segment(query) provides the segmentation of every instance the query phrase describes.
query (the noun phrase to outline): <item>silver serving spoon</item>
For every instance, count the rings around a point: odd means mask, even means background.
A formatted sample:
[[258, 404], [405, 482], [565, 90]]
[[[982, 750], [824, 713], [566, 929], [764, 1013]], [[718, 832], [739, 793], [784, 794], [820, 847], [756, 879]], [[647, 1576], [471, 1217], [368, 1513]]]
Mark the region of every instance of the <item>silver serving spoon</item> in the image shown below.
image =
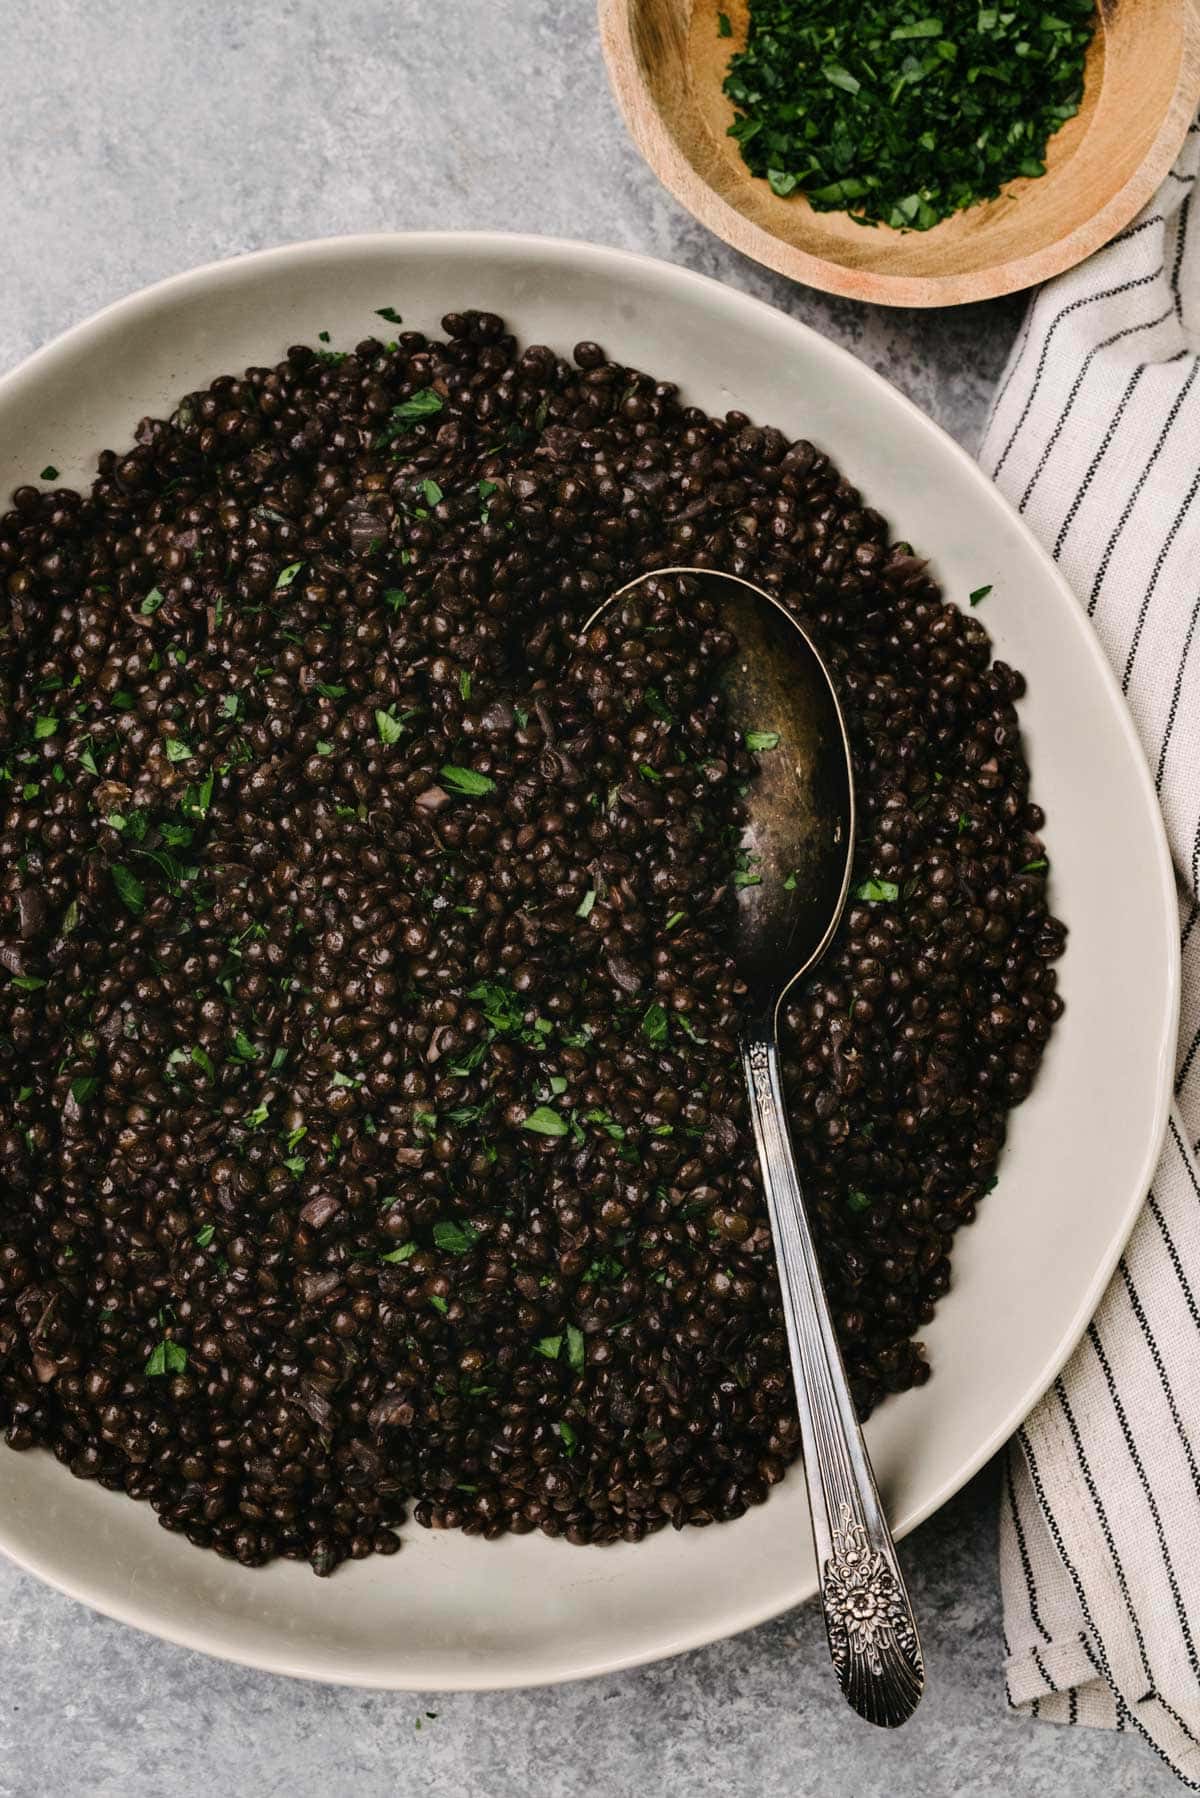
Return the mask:
[[585, 630], [648, 580], [686, 574], [700, 583], [738, 647], [721, 679], [731, 724], [743, 732], [769, 732], [779, 737], [746, 796], [750, 815], [741, 842], [760, 881], [739, 889], [734, 959], [748, 990], [740, 1047], [777, 1260], [801, 1430], [804, 1464], [830, 1654], [845, 1698], [868, 1721], [893, 1728], [908, 1720], [923, 1694], [924, 1668], [917, 1629], [847, 1382], [795, 1166], [781, 1088], [776, 1035], [778, 1009], [786, 993], [818, 961], [834, 933], [847, 896], [853, 852], [854, 802], [849, 749], [842, 715], [826, 667], [803, 629], [775, 599], [742, 579], [706, 569], [655, 570], [613, 593], [589, 620]]

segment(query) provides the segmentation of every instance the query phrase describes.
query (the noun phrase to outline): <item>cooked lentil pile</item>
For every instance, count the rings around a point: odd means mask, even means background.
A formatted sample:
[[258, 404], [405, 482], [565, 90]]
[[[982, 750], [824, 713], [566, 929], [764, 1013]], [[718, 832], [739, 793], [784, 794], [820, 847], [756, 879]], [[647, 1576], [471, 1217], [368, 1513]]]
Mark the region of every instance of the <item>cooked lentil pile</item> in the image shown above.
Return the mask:
[[1013, 707], [1023, 683], [821, 452], [735, 412], [715, 420], [595, 346], [520, 349], [495, 315], [448, 315], [443, 343], [410, 331], [344, 355], [305, 349], [189, 396], [169, 421], [144, 420], [128, 453], [104, 453], [90, 494], [21, 487], [0, 522], [4, 618], [0, 872], [0, 1416], [11, 1448], [49, 1447], [74, 1474], [151, 1502], [164, 1526], [251, 1566], [283, 1554], [328, 1574], [342, 1559], [395, 1550], [406, 1505], [426, 1525], [601, 1542], [738, 1516], [780, 1480], [799, 1447], [773, 1264], [735, 1053], [739, 991], [727, 944], [737, 885], [757, 876], [735, 853], [740, 804], [762, 748], [735, 740], [719, 699], [719, 666], [732, 648], [685, 579], [665, 578], [584, 640], [576, 630], [606, 593], [640, 571], [681, 563], [721, 566], [789, 597], [825, 649], [848, 716], [861, 812], [855, 894], [828, 957], [787, 1008], [783, 1058], [797, 1150], [859, 1408], [926, 1379], [917, 1331], [949, 1284], [951, 1238], [992, 1184], [1009, 1108], [1027, 1094], [1059, 1005], [1053, 968], [1065, 935], [1045, 907], [1045, 861]]

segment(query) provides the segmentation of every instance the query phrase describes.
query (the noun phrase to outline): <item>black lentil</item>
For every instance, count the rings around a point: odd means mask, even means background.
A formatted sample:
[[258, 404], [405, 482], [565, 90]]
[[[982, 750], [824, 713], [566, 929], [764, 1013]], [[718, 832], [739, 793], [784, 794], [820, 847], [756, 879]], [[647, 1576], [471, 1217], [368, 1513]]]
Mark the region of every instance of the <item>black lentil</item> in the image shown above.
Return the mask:
[[736, 1517], [781, 1479], [799, 1444], [773, 1266], [734, 1049], [740, 991], [726, 945], [738, 796], [755, 763], [724, 722], [713, 676], [730, 648], [685, 580], [664, 579], [613, 627], [575, 634], [601, 597], [638, 572], [684, 562], [749, 576], [794, 604], [830, 659], [852, 732], [861, 818], [855, 897], [825, 961], [787, 1008], [783, 1059], [795, 1138], [859, 1408], [927, 1378], [918, 1331], [949, 1284], [951, 1238], [992, 1185], [1009, 1109], [1028, 1093], [1060, 1003], [1053, 967], [1065, 933], [1045, 908], [1046, 859], [1014, 709], [1024, 683], [820, 451], [736, 412], [714, 419], [587, 341], [569, 359], [517, 343], [494, 314], [447, 316], [441, 343], [411, 331], [220, 378], [101, 460], [90, 493], [19, 487], [0, 523], [5, 652], [0, 660], [0, 1416], [10, 1448], [48, 1447], [72, 1473], [152, 1503], [163, 1526], [250, 1566], [284, 1554], [328, 1575], [343, 1559], [395, 1551], [406, 1504], [422, 1525], [599, 1543]]

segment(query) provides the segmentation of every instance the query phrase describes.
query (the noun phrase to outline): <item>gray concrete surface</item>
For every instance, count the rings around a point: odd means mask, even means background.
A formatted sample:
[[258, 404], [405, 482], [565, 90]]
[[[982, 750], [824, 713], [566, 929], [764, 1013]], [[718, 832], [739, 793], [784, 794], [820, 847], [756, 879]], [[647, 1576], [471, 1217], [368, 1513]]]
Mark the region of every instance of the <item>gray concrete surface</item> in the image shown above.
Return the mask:
[[[626, 139], [605, 84], [590, 0], [127, 0], [119, 8], [56, 0], [23, 8], [0, 4], [0, 370], [109, 300], [192, 264], [288, 240], [364, 230], [491, 226], [584, 237], [681, 261], [765, 298], [854, 349], [967, 444], [974, 442], [1022, 312], [1019, 300], [937, 314], [874, 311], [790, 286], [727, 249], [688, 217], [651, 177]], [[745, 1636], [657, 1667], [575, 1687], [506, 1695], [393, 1697], [296, 1684], [207, 1660], [100, 1619], [0, 1562], [0, 1796], [10, 1798], [360, 1798], [420, 1792], [434, 1798], [867, 1798], [1094, 1798], [1150, 1798], [1179, 1788], [1138, 1741], [1015, 1721], [1003, 1707], [992, 1469], [905, 1545], [930, 1665], [930, 1697], [898, 1739], [860, 1727], [833, 1698], [818, 1615], [810, 1607]]]

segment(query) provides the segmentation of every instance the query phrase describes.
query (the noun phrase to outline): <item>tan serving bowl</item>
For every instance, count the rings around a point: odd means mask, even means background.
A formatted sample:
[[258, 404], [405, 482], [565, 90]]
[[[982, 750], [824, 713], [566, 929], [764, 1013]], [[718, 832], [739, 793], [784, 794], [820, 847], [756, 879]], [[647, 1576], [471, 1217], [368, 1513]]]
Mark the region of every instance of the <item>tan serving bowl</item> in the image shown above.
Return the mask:
[[[598, 0], [602, 43], [612, 86], [636, 145], [665, 186], [710, 229], [751, 258], [811, 287], [878, 304], [914, 307], [951, 305], [991, 298], [1036, 284], [1077, 264], [1119, 232], [1148, 200], [1170, 168], [1200, 104], [1200, 0], [1101, 0], [1081, 111], [1050, 142], [1045, 177], [1014, 181], [1001, 197], [945, 220], [925, 233], [863, 227], [842, 213], [816, 213], [801, 195], [782, 199], [748, 169], [727, 129], [735, 115], [721, 88], [729, 56], [747, 40], [748, 0]], [[732, 21], [732, 38], [718, 35], [718, 8]]]

